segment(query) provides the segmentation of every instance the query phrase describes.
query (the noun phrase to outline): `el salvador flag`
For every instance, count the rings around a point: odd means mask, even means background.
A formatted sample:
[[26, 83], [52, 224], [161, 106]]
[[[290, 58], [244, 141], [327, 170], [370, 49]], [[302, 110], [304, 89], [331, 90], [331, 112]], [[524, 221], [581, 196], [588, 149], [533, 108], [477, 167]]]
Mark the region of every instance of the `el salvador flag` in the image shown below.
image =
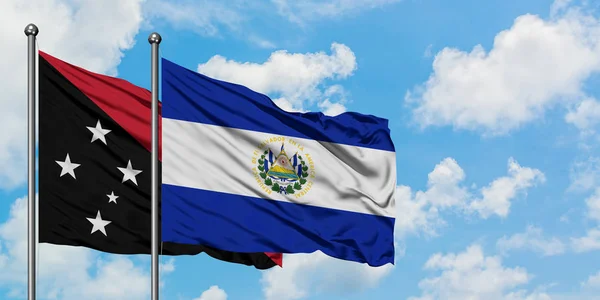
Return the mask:
[[395, 151], [386, 119], [356, 113], [345, 113], [331, 118], [320, 113], [289, 113], [279, 108], [266, 96], [239, 85], [213, 79], [182, 67], [166, 59], [162, 59], [162, 241], [204, 245], [235, 252], [309, 253], [319, 250], [332, 257], [379, 266], [394, 262], [394, 240], [396, 168]]

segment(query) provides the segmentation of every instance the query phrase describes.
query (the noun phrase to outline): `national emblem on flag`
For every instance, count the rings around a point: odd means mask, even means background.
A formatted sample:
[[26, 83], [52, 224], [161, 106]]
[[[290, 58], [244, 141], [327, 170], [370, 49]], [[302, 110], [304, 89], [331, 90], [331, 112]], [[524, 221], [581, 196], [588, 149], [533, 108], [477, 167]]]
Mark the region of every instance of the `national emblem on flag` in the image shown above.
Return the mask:
[[[308, 191], [314, 178], [314, 170], [309, 179], [309, 165], [301, 156], [310, 157], [310, 155], [299, 150], [293, 155], [289, 158], [285, 150], [285, 143], [281, 144], [280, 151], [275, 155], [271, 148], [271, 143], [266, 142], [258, 147], [251, 161], [259, 163], [252, 169], [256, 176], [258, 176], [262, 179], [257, 179], [260, 183], [262, 188], [268, 190], [278, 193], [303, 195]], [[278, 138], [271, 138], [276, 140]], [[300, 155], [298, 151], [301, 151]], [[314, 169], [314, 165], [311, 169]]]

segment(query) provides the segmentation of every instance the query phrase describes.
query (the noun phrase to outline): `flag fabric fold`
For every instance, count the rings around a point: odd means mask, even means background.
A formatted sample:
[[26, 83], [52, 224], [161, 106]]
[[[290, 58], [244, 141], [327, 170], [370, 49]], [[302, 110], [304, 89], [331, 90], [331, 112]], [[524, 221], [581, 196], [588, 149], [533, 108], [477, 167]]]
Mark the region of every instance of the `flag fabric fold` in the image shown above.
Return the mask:
[[[289, 253], [309, 253], [319, 250], [332, 257], [379, 266], [394, 262], [394, 246], [393, 233], [395, 213], [396, 160], [387, 120], [357, 113], [346, 113], [333, 117], [317, 113], [289, 113], [278, 108], [269, 97], [239, 85], [211, 78], [185, 68], [162, 58], [163, 121], [163, 240], [180, 243], [208, 245], [230, 251], [257, 251]], [[212, 225], [211, 232], [201, 229]]]
[[[94, 73], [67, 63], [40, 51], [39, 56], [39, 242], [63, 245], [82, 246], [109, 253], [122, 254], [150, 254], [151, 236], [150, 178], [150, 116], [151, 92], [124, 80]], [[222, 251], [215, 247], [193, 244], [163, 242], [158, 252], [164, 255], [192, 255], [204, 252], [214, 258], [224, 261], [254, 266], [259, 269], [267, 269], [281, 264], [281, 254], [257, 252], [249, 253]], [[209, 226], [204, 230], [213, 230]]]

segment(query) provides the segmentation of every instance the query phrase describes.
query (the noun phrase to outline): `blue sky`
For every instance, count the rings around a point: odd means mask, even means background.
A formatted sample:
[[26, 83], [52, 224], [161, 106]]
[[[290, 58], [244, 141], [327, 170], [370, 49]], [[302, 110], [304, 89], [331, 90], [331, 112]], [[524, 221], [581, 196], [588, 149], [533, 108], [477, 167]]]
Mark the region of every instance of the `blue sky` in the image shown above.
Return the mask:
[[[39, 49], [94, 71], [118, 76], [148, 89], [150, 83], [148, 35], [155, 30], [162, 35], [161, 56], [204, 74], [245, 85], [271, 96], [282, 109], [323, 112], [330, 114], [352, 111], [388, 118], [397, 154], [396, 228], [397, 264], [376, 268], [326, 257], [320, 253], [285, 255], [284, 268], [266, 271], [220, 262], [204, 256], [163, 258], [162, 299], [225, 300], [368, 299], [600, 299], [600, 241], [600, 109], [598, 79], [600, 68], [600, 9], [594, 1], [542, 0], [521, 1], [359, 0], [184, 1], [138, 0], [92, 2], [31, 0], [24, 6], [17, 0], [4, 1], [0, 10], [2, 69], [15, 72], [0, 72], [0, 87], [4, 91], [0, 143], [0, 299], [23, 298], [26, 280], [24, 203], [25, 182], [25, 48], [24, 25], [34, 21], [40, 28]], [[149, 299], [149, 261], [147, 257], [105, 255], [86, 249], [40, 245], [39, 299]]]

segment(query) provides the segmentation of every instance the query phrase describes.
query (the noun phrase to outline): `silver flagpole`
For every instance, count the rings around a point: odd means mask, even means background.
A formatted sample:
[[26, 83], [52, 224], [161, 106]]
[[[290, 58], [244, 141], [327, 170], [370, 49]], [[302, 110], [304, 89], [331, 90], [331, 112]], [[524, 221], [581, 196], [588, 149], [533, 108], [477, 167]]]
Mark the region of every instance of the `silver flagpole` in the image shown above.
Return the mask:
[[158, 33], [151, 33], [148, 40], [151, 45], [151, 90], [152, 94], [151, 109], [151, 170], [151, 270], [151, 300], [158, 300], [159, 288], [159, 280], [158, 245], [159, 241], [158, 198], [158, 124], [158, 79], [159, 49], [159, 45], [162, 39]]
[[28, 64], [28, 153], [28, 300], [36, 300], [36, 246], [37, 242], [36, 235], [36, 219], [35, 196], [35, 132], [36, 82], [36, 37], [39, 31], [35, 24], [30, 24], [25, 27], [24, 32], [28, 40], [28, 54], [27, 58]]

